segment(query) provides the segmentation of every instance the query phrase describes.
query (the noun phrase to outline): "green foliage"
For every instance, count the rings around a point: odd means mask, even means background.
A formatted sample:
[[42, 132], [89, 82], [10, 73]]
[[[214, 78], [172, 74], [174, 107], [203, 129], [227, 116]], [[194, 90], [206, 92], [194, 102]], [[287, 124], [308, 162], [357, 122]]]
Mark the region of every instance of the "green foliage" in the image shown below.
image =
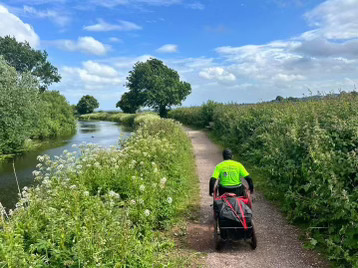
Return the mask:
[[76, 107], [79, 114], [84, 114], [93, 113], [94, 109], [98, 108], [99, 107], [99, 103], [98, 102], [94, 97], [89, 95], [84, 95], [79, 101]]
[[35, 123], [40, 113], [37, 109], [37, 105], [39, 102], [38, 82], [28, 73], [19, 76], [14, 68], [8, 65], [4, 59], [0, 56], [0, 154], [7, 154], [19, 151], [22, 147], [26, 138], [28, 138], [34, 129]]
[[14, 68], [8, 65], [4, 59], [0, 56], [0, 155], [22, 152], [25, 148], [25, 142], [30, 138], [46, 138], [61, 135], [66, 135], [74, 132], [76, 125], [71, 107], [66, 101], [64, 97], [57, 92], [47, 91], [39, 94], [37, 79], [29, 73], [18, 74]]
[[72, 134], [76, 131], [76, 122], [74, 117], [73, 108], [69, 104], [64, 96], [57, 91], [46, 91], [40, 95], [41, 102], [38, 107], [40, 114], [38, 125], [32, 137], [35, 138], [47, 138], [51, 137], [64, 136]]
[[147, 121], [155, 120], [160, 118], [157, 114], [151, 113], [136, 114], [116, 113], [101, 112], [97, 112], [97, 113], [82, 115], [80, 117], [81, 120], [97, 120], [112, 121], [120, 123], [126, 126], [135, 127]]
[[209, 126], [214, 121], [214, 117], [213, 119], [215, 108], [223, 104], [221, 104], [210, 100], [208, 102], [199, 107], [183, 108], [176, 109], [169, 112], [169, 117], [177, 120], [183, 123], [184, 124], [202, 128]]
[[55, 82], [59, 82], [61, 78], [56, 67], [53, 66], [47, 59], [47, 52], [33, 49], [28, 42], [18, 42], [14, 37], [6, 36], [4, 37], [0, 37], [0, 53], [10, 66], [14, 67], [18, 73], [22, 74], [23, 73], [29, 72], [39, 80], [41, 92], [42, 91], [46, 90], [48, 86]]
[[[306, 230], [312, 238], [311, 248], [318, 246], [326, 249], [331, 259], [346, 267], [358, 267], [358, 205], [356, 201], [358, 197], [358, 162], [357, 158], [358, 138], [358, 97], [353, 94], [348, 94], [340, 97], [328, 98], [319, 101], [268, 103], [247, 106], [233, 105], [218, 105], [213, 111], [214, 133], [226, 146], [234, 149], [240, 158], [244, 157], [261, 169], [266, 178], [265, 188], [274, 196], [282, 196], [284, 210], [292, 221], [310, 227]], [[196, 109], [188, 108], [172, 111], [170, 115], [178, 120], [190, 123], [184, 116], [198, 113]], [[197, 118], [194, 123], [201, 121]]]
[[0, 206], [0, 266], [13, 267], [169, 267], [183, 267], [184, 258], [176, 259], [169, 258], [171, 252], [177, 251], [172, 240], [166, 237], [162, 231], [169, 228], [188, 207], [189, 191], [195, 177], [195, 169], [191, 143], [180, 125], [170, 120], [157, 119], [145, 122], [127, 142], [123, 143], [120, 150], [114, 147], [110, 150], [102, 149], [94, 145], [81, 146], [81, 156], [76, 157], [76, 153], [66, 152], [56, 160], [50, 160], [49, 156], [39, 156], [38, 170], [33, 172], [39, 182], [39, 186], [23, 190], [22, 196], [15, 210], [10, 212], [9, 220], [5, 211]]
[[164, 65], [162, 61], [155, 59], [151, 59], [145, 62], [137, 62], [127, 78], [127, 82], [126, 86], [130, 89], [129, 93], [122, 98], [123, 103], [130, 106], [135, 104], [133, 109], [139, 106], [144, 106], [151, 107], [159, 111], [160, 117], [166, 117], [171, 106], [176, 105], [181, 105], [182, 101], [191, 93], [191, 87], [189, 83], [181, 81], [178, 73], [174, 70]]
[[140, 97], [140, 95], [135, 93], [135, 91], [131, 91], [123, 94], [120, 101], [117, 102], [116, 107], [116, 108], [120, 108], [124, 113], [137, 113], [135, 112], [139, 109], [143, 102]]

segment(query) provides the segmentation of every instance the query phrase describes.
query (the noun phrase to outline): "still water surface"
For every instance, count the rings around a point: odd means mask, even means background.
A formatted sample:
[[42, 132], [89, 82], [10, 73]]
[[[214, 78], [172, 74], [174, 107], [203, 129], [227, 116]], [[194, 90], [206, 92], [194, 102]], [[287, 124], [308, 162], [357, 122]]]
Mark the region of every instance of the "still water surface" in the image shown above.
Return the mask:
[[[87, 122], [83, 121], [79, 121], [77, 127], [77, 132], [74, 136], [60, 138], [47, 143], [35, 151], [26, 153], [18, 157], [14, 160], [15, 162], [16, 171], [21, 190], [25, 186], [29, 186], [34, 184], [34, 178], [31, 172], [35, 169], [38, 162], [36, 156], [46, 154], [53, 158], [53, 156], [62, 154], [63, 150], [74, 151], [79, 149], [72, 149], [72, 144], [81, 144], [82, 142], [99, 144], [100, 145], [106, 147], [113, 145], [118, 145], [119, 140], [128, 137], [131, 133], [132, 130], [114, 122], [94, 121]], [[7, 208], [13, 208], [18, 200], [18, 191], [12, 165], [12, 159], [6, 162], [0, 163], [0, 202]]]

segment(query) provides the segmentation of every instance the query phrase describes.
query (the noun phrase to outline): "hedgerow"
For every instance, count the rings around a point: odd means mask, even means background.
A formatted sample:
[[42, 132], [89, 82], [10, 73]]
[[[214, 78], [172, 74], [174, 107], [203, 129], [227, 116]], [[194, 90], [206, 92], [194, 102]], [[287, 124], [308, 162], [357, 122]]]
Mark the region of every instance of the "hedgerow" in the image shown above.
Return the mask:
[[196, 179], [191, 143], [179, 124], [169, 120], [158, 119], [148, 121], [141, 125], [133, 135], [118, 148], [104, 149], [95, 145], [79, 145], [81, 153], [64, 151], [63, 155], [50, 159], [48, 155], [38, 156], [39, 164], [33, 173], [39, 183], [37, 187], [25, 188], [15, 210], [8, 213], [2, 208], [0, 226], [0, 266], [13, 267], [157, 267], [174, 265], [179, 267], [181, 259], [170, 258], [170, 253], [174, 251], [174, 244], [172, 240], [163, 235], [162, 231], [168, 229], [187, 208], [189, 191]]
[[[358, 267], [358, 157], [358, 99], [353, 93], [339, 98], [326, 99], [318, 101], [290, 103], [265, 103], [247, 106], [233, 105], [217, 105], [212, 112], [213, 124], [213, 132], [225, 145], [234, 149], [240, 158], [244, 158], [260, 168], [265, 176], [265, 192], [276, 198], [281, 195], [283, 207], [289, 218], [293, 222], [305, 225], [310, 238], [310, 247], [320, 247], [326, 250], [330, 259], [335, 261], [340, 265], [350, 267]], [[193, 113], [197, 114], [200, 108], [173, 110], [169, 116], [182, 122], [190, 123], [187, 118], [191, 118]]]

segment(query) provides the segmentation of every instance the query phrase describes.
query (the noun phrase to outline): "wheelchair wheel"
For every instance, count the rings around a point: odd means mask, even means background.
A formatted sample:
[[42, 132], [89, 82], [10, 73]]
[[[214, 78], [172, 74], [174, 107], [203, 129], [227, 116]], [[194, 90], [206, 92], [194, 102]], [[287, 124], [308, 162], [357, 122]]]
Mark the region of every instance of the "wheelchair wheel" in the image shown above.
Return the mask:
[[254, 250], [255, 250], [257, 246], [257, 239], [253, 223], [252, 224], [252, 233], [251, 238], [250, 245], [253, 251]]
[[222, 249], [223, 245], [223, 241], [221, 237], [220, 236], [220, 231], [218, 223], [218, 222], [217, 218], [214, 223], [214, 238], [213, 236], [215, 250], [218, 251], [220, 251]]

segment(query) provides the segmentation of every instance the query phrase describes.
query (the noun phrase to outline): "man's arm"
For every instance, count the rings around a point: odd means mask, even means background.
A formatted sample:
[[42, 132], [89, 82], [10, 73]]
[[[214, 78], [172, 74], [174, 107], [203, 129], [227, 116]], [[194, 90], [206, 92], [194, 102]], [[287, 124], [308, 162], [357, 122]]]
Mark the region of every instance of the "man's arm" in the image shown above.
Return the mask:
[[219, 165], [217, 166], [216, 166], [214, 171], [211, 177], [209, 184], [209, 194], [211, 197], [214, 191], [214, 188], [216, 180], [219, 178], [220, 174], [220, 169]]
[[211, 178], [209, 184], [209, 194], [211, 197], [214, 191], [214, 187], [217, 180], [216, 178], [212, 177]]
[[252, 194], [254, 190], [254, 187], [252, 178], [248, 175], [249, 176], [244, 177], [244, 178], [247, 182], [249, 186], [250, 193]]

